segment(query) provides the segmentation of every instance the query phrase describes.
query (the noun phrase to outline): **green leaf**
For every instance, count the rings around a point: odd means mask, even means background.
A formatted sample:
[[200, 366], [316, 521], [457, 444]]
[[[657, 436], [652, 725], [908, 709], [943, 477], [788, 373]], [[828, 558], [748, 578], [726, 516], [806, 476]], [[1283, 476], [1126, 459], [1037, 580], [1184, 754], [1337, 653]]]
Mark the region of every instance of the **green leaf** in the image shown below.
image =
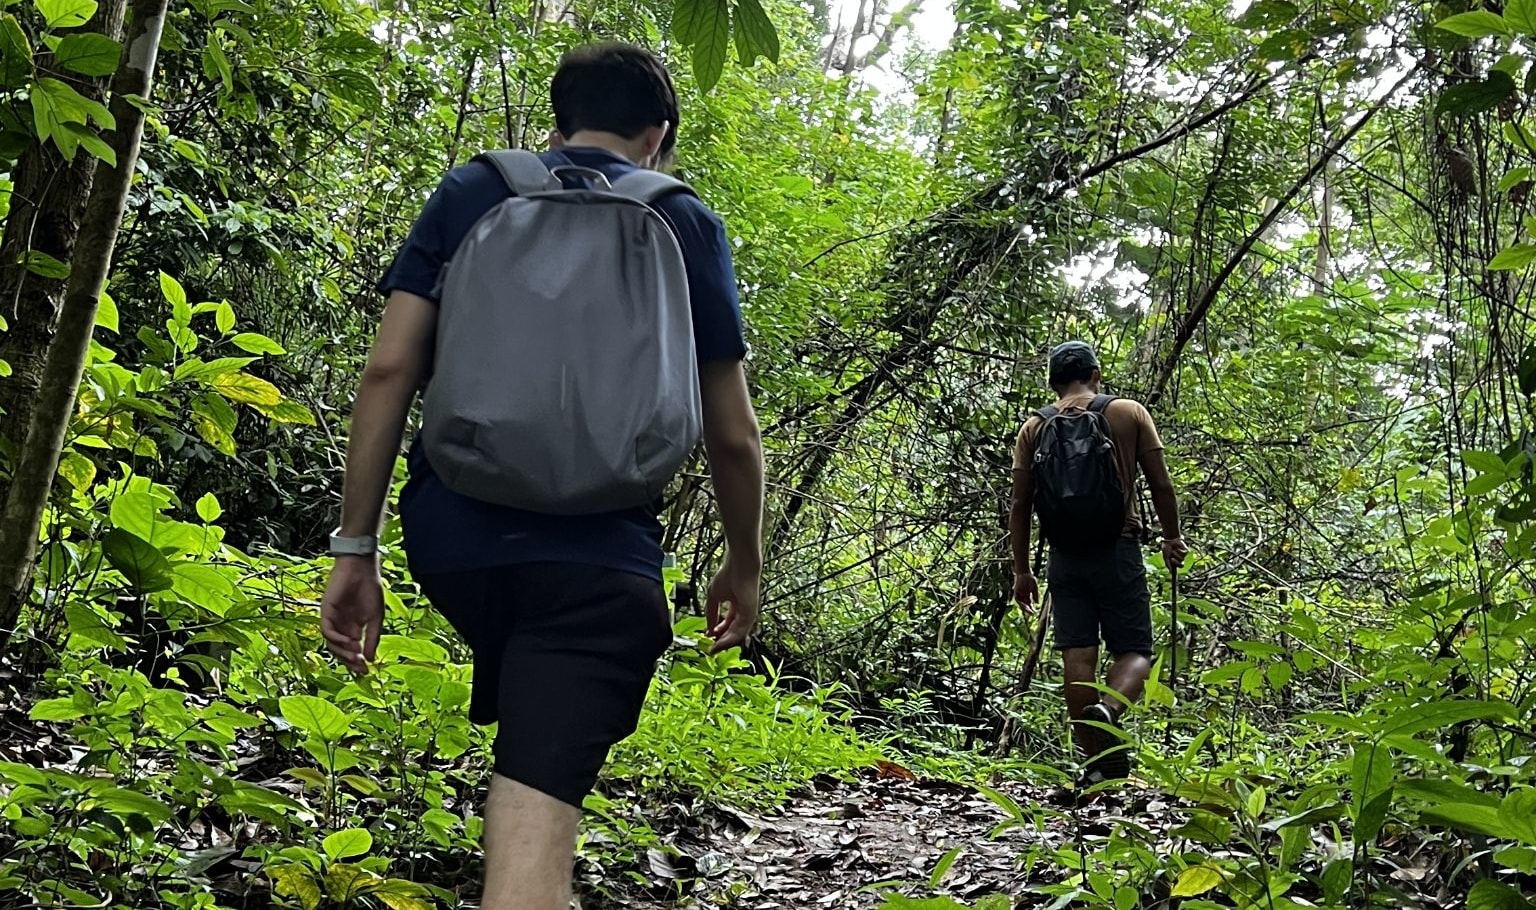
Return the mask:
[[1479, 473], [1492, 473], [1502, 477], [1506, 476], [1507, 468], [1505, 461], [1499, 456], [1493, 453], [1475, 450], [1463, 450], [1462, 457], [1467, 466]]
[[283, 355], [287, 353], [280, 344], [264, 335], [257, 333], [246, 332], [235, 335], [231, 340], [234, 345], [250, 353], [257, 354]]
[[0, 20], [0, 88], [10, 88], [17, 87], [33, 75], [34, 61], [31, 45], [15, 16], [7, 12]]
[[[1494, 855], [1494, 861], [1501, 865], [1528, 875], [1536, 874], [1536, 848], [1523, 847], [1508, 847], [1497, 851]], [[0, 776], [3, 776], [3, 768], [0, 768]]]
[[371, 849], [373, 841], [372, 835], [365, 829], [352, 828], [334, 832], [325, 838], [322, 844], [323, 849], [328, 858], [334, 862], [338, 860], [365, 855]]
[[235, 312], [230, 304], [226, 301], [221, 301], [215, 311], [215, 319], [217, 330], [223, 335], [227, 335], [233, 330], [236, 320]]
[[283, 718], [295, 727], [326, 742], [335, 742], [350, 729], [352, 718], [335, 706], [319, 697], [307, 695], [284, 696], [279, 699], [279, 708]]
[[1495, 35], [1508, 36], [1512, 35], [1510, 27], [1503, 16], [1484, 10], [1476, 10], [1447, 17], [1436, 24], [1436, 27], [1460, 36], [1472, 38], [1480, 38]]
[[76, 451], [68, 451], [61, 456], [58, 468], [58, 474], [66, 479], [75, 490], [84, 492], [89, 489], [95, 477], [97, 468], [93, 461]]
[[161, 824], [173, 817], [173, 811], [168, 805], [145, 794], [125, 788], [110, 787], [92, 795], [100, 805], [116, 816], [136, 815], [145, 817], [155, 824]]
[[221, 374], [237, 372], [252, 363], [256, 362], [259, 358], [251, 357], [239, 357], [235, 358], [219, 358], [206, 362], [196, 358], [190, 358], [177, 367], [173, 375], [174, 380], [196, 380], [206, 382]]
[[177, 279], [162, 271], [159, 275], [160, 288], [165, 299], [173, 306], [173, 318], [178, 324], [185, 325], [190, 323], [191, 311], [186, 292]]
[[1170, 893], [1170, 897], [1190, 897], [1204, 894], [1221, 885], [1224, 880], [1223, 872], [1218, 868], [1209, 864], [1203, 864], [1185, 869], [1179, 876]]
[[95, 0], [35, 0], [35, 5], [50, 29], [62, 29], [75, 28], [86, 24], [96, 12], [98, 4]]
[[313, 872], [303, 865], [296, 864], [266, 868], [266, 875], [273, 881], [273, 892], [280, 896], [290, 897], [298, 901], [303, 910], [317, 910], [323, 898], [321, 888]]
[[1492, 879], [1484, 879], [1475, 883], [1468, 893], [1466, 905], [1467, 910], [1532, 910], [1536, 904], [1526, 899], [1520, 891], [1509, 885]]
[[149, 542], [154, 541], [155, 531], [154, 526], [160, 510], [154, 497], [144, 490], [132, 490], [118, 494], [113, 498], [109, 512], [113, 527], [125, 530]]
[[222, 514], [222, 508], [215, 494], [208, 492], [198, 499], [195, 505], [195, 511], [204, 523], [210, 524], [216, 521]]
[[68, 35], [60, 43], [54, 53], [55, 61], [65, 69], [91, 77], [102, 77], [111, 75], [116, 71], [121, 53], [121, 46], [106, 35], [91, 32]]
[[87, 712], [75, 705], [73, 699], [67, 698], [58, 698], [36, 702], [27, 716], [33, 721], [46, 722], [61, 722], [77, 719], [84, 716]]
[[64, 123], [61, 130], [94, 157], [112, 167], [116, 167], [116, 153], [100, 136], [87, 125], [76, 123]]
[[313, 413], [306, 407], [289, 399], [285, 399], [277, 405], [264, 410], [265, 414], [275, 422], [312, 426], [316, 426], [316, 419]]
[[1384, 735], [1397, 735], [1408, 736], [1473, 720], [1514, 719], [1515, 711], [1508, 703], [1487, 701], [1449, 699], [1423, 703], [1398, 711], [1393, 715]]
[[1293, 61], [1301, 58], [1305, 51], [1313, 45], [1315, 39], [1311, 33], [1302, 29], [1283, 29], [1271, 35], [1260, 44], [1258, 51], [1259, 59], [1266, 61]]
[[102, 541], [102, 549], [109, 563], [123, 575], [136, 590], [145, 593], [151, 593], [172, 587], [173, 579], [171, 567], [164, 554], [142, 538], [121, 528], [113, 528]]
[[1250, 30], [1262, 30], [1291, 23], [1300, 13], [1299, 7], [1286, 0], [1261, 0], [1250, 5], [1236, 21], [1238, 27]]
[[191, 406], [195, 417], [195, 425], [204, 441], [225, 455], [233, 455], [235, 451], [235, 443], [233, 434], [237, 421], [237, 416], [228, 402], [218, 395], [201, 395], [194, 399]]
[[1266, 676], [1271, 687], [1276, 690], [1284, 689], [1291, 681], [1293, 674], [1292, 664], [1281, 661], [1271, 664], [1266, 671]]
[[730, 23], [729, 0], [677, 0], [673, 23], [674, 31], [681, 42], [692, 49], [692, 66], [695, 79], [701, 91], [708, 92], [718, 81], [729, 51]]
[[96, 327], [116, 333], [120, 332], [119, 325], [119, 312], [115, 301], [110, 294], [103, 292], [99, 299], [95, 323]]
[[773, 62], [778, 63], [781, 48], [776, 29], [758, 0], [738, 0], [734, 17], [735, 40], [739, 59], [744, 66], [750, 67], [760, 54]]
[[1488, 269], [1492, 271], [1511, 270], [1524, 268], [1536, 261], [1536, 244], [1526, 243], [1518, 243], [1501, 251], [1489, 262]]
[[1526, 788], [1513, 791], [1504, 797], [1499, 807], [1499, 818], [1509, 832], [1517, 839], [1526, 844], [1536, 846], [1536, 788]]
[[281, 403], [283, 399], [280, 391], [268, 381], [243, 372], [219, 373], [208, 384], [215, 390], [233, 402], [257, 406], [275, 406]]
[[1518, 33], [1527, 36], [1536, 36], [1536, 0], [1507, 0], [1504, 8], [1503, 17], [1506, 23]]
[[231, 599], [236, 592], [235, 584], [215, 567], [195, 562], [177, 563], [173, 568], [174, 575], [173, 590], [187, 602], [201, 607], [221, 617], [228, 612]]
[[1516, 87], [1513, 79], [1507, 73], [1492, 70], [1485, 81], [1456, 84], [1442, 92], [1436, 103], [1436, 113], [1451, 113], [1461, 115], [1470, 115], [1491, 110], [1513, 95]]
[[29, 271], [42, 277], [57, 280], [66, 280], [72, 271], [70, 265], [42, 251], [30, 250], [23, 255], [22, 260], [24, 267]]

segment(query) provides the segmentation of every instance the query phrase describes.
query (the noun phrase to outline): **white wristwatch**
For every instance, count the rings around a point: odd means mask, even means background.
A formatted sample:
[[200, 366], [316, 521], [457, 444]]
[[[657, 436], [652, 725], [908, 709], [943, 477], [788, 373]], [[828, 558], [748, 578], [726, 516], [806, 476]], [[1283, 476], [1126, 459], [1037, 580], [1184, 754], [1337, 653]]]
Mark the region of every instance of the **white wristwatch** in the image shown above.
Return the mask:
[[378, 552], [378, 536], [367, 536], [349, 537], [341, 536], [341, 529], [339, 526], [330, 536], [330, 556], [369, 556]]

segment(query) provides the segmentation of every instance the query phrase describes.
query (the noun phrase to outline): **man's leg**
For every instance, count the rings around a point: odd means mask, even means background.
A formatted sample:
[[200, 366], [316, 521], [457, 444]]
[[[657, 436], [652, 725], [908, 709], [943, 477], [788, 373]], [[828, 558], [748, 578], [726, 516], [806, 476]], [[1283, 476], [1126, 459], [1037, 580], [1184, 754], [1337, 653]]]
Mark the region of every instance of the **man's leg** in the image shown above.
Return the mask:
[[1081, 719], [1086, 708], [1098, 700], [1098, 691], [1091, 686], [1097, 680], [1098, 646], [1068, 648], [1063, 650], [1065, 696], [1074, 740], [1084, 758], [1091, 758], [1099, 751], [1103, 737], [1101, 732], [1076, 722]]
[[1136, 652], [1125, 652], [1116, 656], [1108, 671], [1106, 678], [1107, 686], [1124, 697], [1124, 702], [1107, 694], [1103, 696], [1102, 701], [1117, 717], [1125, 711], [1128, 706], [1139, 700], [1143, 692], [1145, 682], [1150, 674], [1151, 662], [1144, 654]]
[[574, 852], [580, 809], [498, 774], [493, 776], [485, 813], [484, 845], [487, 869], [481, 910], [570, 910]]

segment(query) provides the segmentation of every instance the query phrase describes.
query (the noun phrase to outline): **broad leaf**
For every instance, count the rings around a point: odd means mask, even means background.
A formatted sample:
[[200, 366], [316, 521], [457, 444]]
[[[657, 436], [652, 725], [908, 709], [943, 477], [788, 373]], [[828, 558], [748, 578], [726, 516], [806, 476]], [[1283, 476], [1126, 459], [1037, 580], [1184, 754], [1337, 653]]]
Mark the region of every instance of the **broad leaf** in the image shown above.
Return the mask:
[[1525, 36], [1536, 36], [1536, 0], [1507, 0], [1504, 7], [1503, 20], [1516, 32]]
[[1536, 788], [1527, 788], [1513, 791], [1504, 797], [1499, 806], [1499, 818], [1511, 835], [1526, 844], [1536, 846]]
[[243, 372], [221, 373], [214, 376], [209, 384], [212, 388], [233, 402], [251, 405], [277, 406], [283, 399], [280, 391], [268, 381]]
[[151, 543], [155, 540], [155, 525], [160, 511], [154, 498], [149, 492], [142, 490], [132, 490], [121, 493], [114, 497], [109, 510], [110, 518], [114, 527], [130, 532]]
[[335, 861], [365, 855], [371, 849], [373, 841], [372, 835], [365, 829], [352, 828], [335, 832], [327, 836], [322, 843], [323, 850], [329, 859]]
[[119, 44], [103, 34], [88, 32], [68, 35], [60, 43], [54, 54], [56, 62], [65, 69], [88, 76], [103, 77], [115, 73], [122, 52]]
[[98, 4], [95, 0], [34, 0], [37, 9], [50, 29], [62, 29], [75, 28], [86, 24], [96, 12]]
[[740, 62], [745, 66], [751, 66], [759, 54], [776, 63], [780, 54], [780, 42], [775, 28], [758, 0], [738, 0], [734, 19], [735, 41]]
[[1385, 733], [1396, 735], [1412, 735], [1473, 720], [1512, 719], [1515, 713], [1513, 707], [1503, 702], [1449, 699], [1441, 701], [1421, 703], [1395, 713]]
[[266, 873], [273, 883], [273, 892], [278, 895], [294, 898], [304, 910], [317, 910], [323, 898], [321, 888], [313, 873], [305, 866], [296, 864], [266, 868]]
[[282, 355], [287, 353], [280, 344], [264, 335], [257, 333], [239, 333], [232, 338], [231, 342], [238, 347], [250, 353], [257, 354]]
[[58, 136], [66, 122], [85, 123], [89, 115], [88, 101], [69, 85], [51, 77], [43, 77], [33, 84], [30, 100], [34, 117], [34, 125], [40, 140], [44, 141]]
[[1225, 878], [1221, 870], [1209, 864], [1204, 864], [1185, 869], [1179, 876], [1170, 893], [1170, 897], [1190, 897], [1204, 894], [1221, 885]]
[[120, 332], [119, 323], [119, 312], [114, 299], [110, 294], [103, 292], [99, 299], [95, 323], [96, 327], [116, 333]]
[[1478, 38], [1495, 35], [1508, 36], [1512, 34], [1511, 28], [1503, 16], [1484, 10], [1475, 10], [1448, 17], [1435, 24], [1437, 28], [1465, 37]]
[[1466, 905], [1467, 910], [1536, 910], [1536, 904], [1524, 897], [1521, 892], [1508, 884], [1490, 879], [1484, 879], [1475, 883], [1468, 893]]
[[1514, 81], [1508, 74], [1500, 71], [1491, 71], [1485, 81], [1457, 84], [1442, 92], [1436, 104], [1436, 113], [1449, 113], [1461, 115], [1471, 115], [1491, 110], [1513, 95], [1516, 89]]
[[34, 64], [32, 47], [14, 14], [7, 13], [0, 17], [0, 88], [8, 88], [17, 87], [32, 75]]
[[1488, 269], [1494, 271], [1519, 269], [1527, 267], [1536, 261], [1536, 244], [1526, 243], [1518, 243], [1501, 251], [1489, 262]]
[[304, 695], [280, 697], [279, 708], [283, 718], [298, 729], [328, 742], [335, 742], [351, 728], [351, 717], [332, 704], [316, 696]]
[[148, 542], [134, 534], [121, 528], [113, 528], [102, 541], [103, 552], [110, 564], [125, 577], [132, 586], [140, 592], [149, 593], [165, 590], [171, 587], [173, 582], [172, 570], [166, 556]]
[[195, 510], [201, 520], [205, 523], [213, 524], [222, 514], [222, 508], [215, 494], [208, 492], [198, 499], [195, 505]]

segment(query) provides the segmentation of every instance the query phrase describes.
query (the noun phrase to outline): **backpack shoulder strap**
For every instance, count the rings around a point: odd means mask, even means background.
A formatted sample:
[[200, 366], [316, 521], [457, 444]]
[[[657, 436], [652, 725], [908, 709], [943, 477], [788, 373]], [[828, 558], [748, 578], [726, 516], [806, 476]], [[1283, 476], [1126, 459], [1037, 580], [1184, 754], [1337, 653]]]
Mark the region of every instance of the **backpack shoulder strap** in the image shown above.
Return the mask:
[[1055, 405], [1051, 405], [1040, 409], [1035, 412], [1036, 416], [1040, 417], [1042, 421], [1048, 421], [1060, 413], [1060, 409]]
[[613, 181], [612, 191], [648, 205], [653, 205], [662, 198], [673, 193], [686, 193], [690, 195], [696, 195], [691, 187], [676, 178], [661, 172], [643, 168], [638, 168]]
[[1093, 399], [1088, 406], [1087, 411], [1098, 413], [1103, 413], [1109, 404], [1118, 398], [1117, 396], [1105, 394], [1097, 394]]
[[489, 163], [498, 171], [514, 195], [523, 196], [544, 191], [561, 189], [562, 185], [558, 179], [551, 174], [550, 170], [536, 154], [525, 150], [495, 150], [476, 155], [474, 159]]

